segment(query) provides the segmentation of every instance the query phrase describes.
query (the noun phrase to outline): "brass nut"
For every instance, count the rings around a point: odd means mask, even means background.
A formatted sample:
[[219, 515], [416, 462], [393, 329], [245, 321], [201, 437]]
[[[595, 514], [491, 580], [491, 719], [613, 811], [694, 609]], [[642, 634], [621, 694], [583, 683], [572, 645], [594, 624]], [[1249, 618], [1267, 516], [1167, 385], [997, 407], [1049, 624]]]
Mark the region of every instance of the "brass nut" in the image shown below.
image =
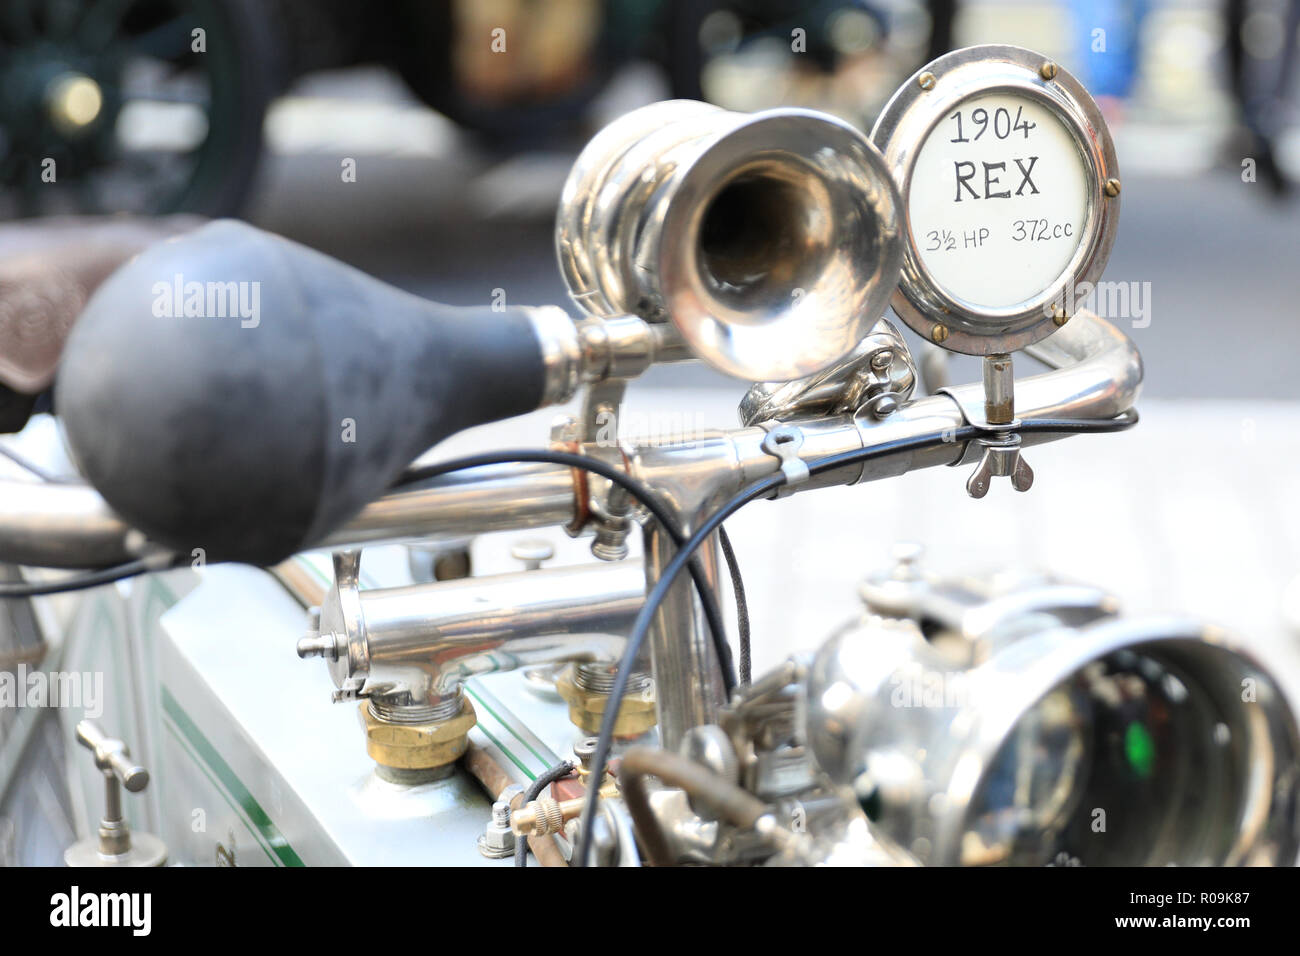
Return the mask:
[[1121, 184], [1119, 179], [1115, 178], [1109, 178], [1104, 185], [1104, 192], [1107, 197], [1112, 198], [1119, 196], [1121, 189]]
[[930, 72], [923, 72], [918, 78], [918, 85], [924, 90], [929, 90], [933, 89], [936, 83], [936, 78], [934, 74]]
[[387, 722], [373, 715], [367, 701], [361, 703], [360, 711], [365, 730], [367, 754], [377, 763], [390, 768], [405, 770], [433, 769], [453, 763], [463, 755], [468, 747], [468, 732], [477, 722], [476, 713], [469, 699], [465, 698], [460, 712], [448, 720], [418, 724], [400, 724]]
[[1056, 78], [1058, 71], [1058, 67], [1054, 62], [1046, 61], [1040, 67], [1040, 76], [1045, 80], [1050, 81]]
[[937, 345], [942, 343], [949, 337], [949, 331], [947, 327], [941, 324], [936, 324], [931, 331], [931, 338]]
[[[549, 797], [542, 797], [512, 811], [510, 821], [512, 832], [518, 836], [537, 836], [563, 832], [565, 823], [580, 816], [585, 806], [586, 795], [558, 802]], [[612, 799], [620, 795], [617, 786], [611, 780], [600, 791], [601, 798]]]
[[[606, 706], [609, 699], [608, 695], [582, 688], [574, 681], [573, 667], [564, 668], [556, 680], [556, 690], [569, 706], [569, 716], [572, 723], [585, 733], [593, 736], [599, 733]], [[654, 693], [644, 694], [636, 693], [623, 698], [614, 728], [614, 734], [619, 737], [632, 737], [639, 736], [654, 727], [657, 721]]]

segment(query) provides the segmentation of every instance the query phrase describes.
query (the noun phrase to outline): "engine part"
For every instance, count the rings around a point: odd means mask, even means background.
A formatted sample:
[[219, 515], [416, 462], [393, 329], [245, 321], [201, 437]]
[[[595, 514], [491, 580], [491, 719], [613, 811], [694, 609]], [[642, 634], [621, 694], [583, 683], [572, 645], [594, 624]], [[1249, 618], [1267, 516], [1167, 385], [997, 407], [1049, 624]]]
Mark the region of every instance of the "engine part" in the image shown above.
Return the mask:
[[[368, 752], [388, 777], [446, 770], [465, 751], [467, 730], [474, 724], [474, 709], [461, 692], [464, 681], [475, 675], [566, 661], [615, 661], [621, 652], [626, 628], [645, 598], [640, 562], [604, 563], [430, 583], [397, 588], [361, 590], [359, 586], [360, 551], [344, 551], [333, 555], [335, 579], [318, 615], [309, 615], [309, 633], [298, 642], [299, 657], [325, 657], [334, 683], [336, 702], [366, 698], [362, 710]], [[608, 694], [599, 688], [599, 666], [586, 677], [557, 683], [557, 691], [569, 695], [572, 720], [586, 733], [599, 722]], [[653, 690], [624, 703], [628, 736], [644, 734], [656, 722]], [[485, 630], [484, 615], [491, 615], [493, 626]]]
[[689, 796], [706, 804], [714, 814], [742, 830], [751, 831], [774, 850], [802, 856], [805, 846], [799, 835], [781, 826], [762, 801], [692, 760], [666, 751], [637, 747], [628, 751], [623, 757], [619, 772], [619, 780], [626, 804], [636, 824], [650, 860], [654, 865], [669, 865], [676, 862], [676, 857], [661, 829], [645, 788], [644, 777], [653, 776], [670, 785], [685, 790]]
[[[299, 657], [324, 657], [341, 701], [364, 696], [395, 706], [435, 705], [456, 695], [469, 676], [558, 661], [616, 659], [623, 643], [621, 637], [643, 601], [643, 581], [638, 561], [548, 569], [391, 588], [361, 590], [358, 581], [361, 551], [345, 551], [333, 555], [335, 578], [314, 629], [298, 643]], [[495, 622], [490, 630], [482, 628], [485, 614]]]

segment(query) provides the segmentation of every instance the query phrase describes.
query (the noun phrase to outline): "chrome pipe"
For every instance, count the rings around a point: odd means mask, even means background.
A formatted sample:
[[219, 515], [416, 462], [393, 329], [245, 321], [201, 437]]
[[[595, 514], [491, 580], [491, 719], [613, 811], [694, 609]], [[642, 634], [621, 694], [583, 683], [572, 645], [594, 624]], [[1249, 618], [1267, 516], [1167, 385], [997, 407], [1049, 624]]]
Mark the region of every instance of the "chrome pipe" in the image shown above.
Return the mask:
[[[418, 483], [377, 499], [315, 547], [334, 548], [437, 536], [455, 537], [505, 530], [524, 530], [566, 524], [573, 519], [575, 501], [572, 471], [564, 466], [528, 463], [481, 467]], [[122, 563], [137, 557], [127, 547], [128, 528], [93, 487], [79, 484], [42, 484], [23, 481], [0, 481], [0, 562], [56, 568], [98, 567]]]
[[364, 691], [390, 706], [429, 706], [456, 694], [465, 680], [477, 675], [560, 661], [615, 661], [622, 654], [626, 634], [644, 603], [644, 583], [640, 560], [552, 568], [393, 588], [359, 590], [345, 558], [342, 574], [336, 560], [336, 580], [322, 606], [319, 629], [299, 642], [299, 656], [322, 656], [330, 662], [331, 675], [341, 691]]
[[487, 466], [445, 475], [388, 494], [367, 505], [361, 512], [321, 542], [318, 547], [333, 548], [432, 536], [464, 536], [507, 530], [524, 530], [565, 524], [573, 520], [575, 501], [573, 474], [570, 468], [542, 463], [525, 463]]
[[60, 568], [96, 567], [121, 563], [136, 557], [127, 550], [126, 540], [129, 529], [96, 490], [88, 485], [35, 483], [28, 481], [9, 480], [0, 482], [0, 562]]
[[[699, 598], [689, 577], [682, 574], [666, 595], [655, 616], [648, 635], [651, 667], [655, 678], [657, 715], [663, 746], [676, 750], [688, 730], [693, 727], [716, 723], [719, 709], [726, 699], [718, 659]], [[645, 584], [647, 592], [653, 588], [677, 551], [672, 541], [656, 523], [647, 527], [645, 537]], [[717, 538], [714, 534], [697, 553], [709, 586], [718, 593], [720, 583]]]

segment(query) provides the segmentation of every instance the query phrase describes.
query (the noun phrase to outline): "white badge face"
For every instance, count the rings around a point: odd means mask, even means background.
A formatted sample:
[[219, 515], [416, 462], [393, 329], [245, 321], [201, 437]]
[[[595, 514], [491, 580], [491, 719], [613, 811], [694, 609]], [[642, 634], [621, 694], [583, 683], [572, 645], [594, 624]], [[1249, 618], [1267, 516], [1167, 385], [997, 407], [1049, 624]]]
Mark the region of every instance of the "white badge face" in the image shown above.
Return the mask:
[[917, 154], [907, 199], [913, 243], [931, 277], [951, 296], [983, 309], [1004, 309], [1038, 297], [1060, 280], [1080, 244], [1087, 214], [1087, 169], [1071, 134], [1054, 114], [1034, 100], [1008, 93], [991, 93], [970, 98], [937, 124]]

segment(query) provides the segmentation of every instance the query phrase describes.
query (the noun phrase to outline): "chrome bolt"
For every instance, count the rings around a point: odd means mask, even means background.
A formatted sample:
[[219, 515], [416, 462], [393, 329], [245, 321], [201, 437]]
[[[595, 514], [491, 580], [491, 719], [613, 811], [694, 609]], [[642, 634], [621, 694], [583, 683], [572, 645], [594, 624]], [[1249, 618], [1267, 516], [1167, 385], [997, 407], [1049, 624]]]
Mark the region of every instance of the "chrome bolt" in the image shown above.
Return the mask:
[[310, 634], [300, 639], [297, 644], [297, 653], [300, 658], [323, 657], [336, 661], [338, 656], [337, 647], [333, 635]]
[[872, 405], [871, 408], [872, 415], [877, 419], [883, 419], [894, 413], [900, 407], [896, 397], [891, 394], [886, 394], [878, 397]]
[[531, 571], [539, 569], [544, 561], [548, 560], [554, 556], [554, 549], [549, 542], [539, 539], [531, 539], [518, 542], [511, 547], [511, 556], [524, 563], [525, 570]]
[[493, 823], [500, 826], [508, 826], [509, 821], [510, 809], [509, 804], [504, 801], [499, 800], [493, 803], [492, 814]]
[[509, 803], [504, 800], [498, 800], [492, 804], [492, 817], [483, 834], [479, 836], [477, 843], [480, 853], [490, 859], [502, 859], [513, 855], [515, 850], [515, 835], [510, 827], [510, 817], [511, 811]]
[[625, 559], [629, 553], [627, 538], [631, 528], [630, 512], [632, 507], [632, 497], [622, 485], [615, 485], [611, 489], [604, 503], [593, 502], [592, 510], [596, 515], [594, 539], [591, 548], [593, 556], [603, 561], [615, 561]]
[[591, 761], [595, 753], [598, 741], [598, 737], [587, 737], [577, 742], [573, 746], [573, 752], [581, 767], [589, 770]]

